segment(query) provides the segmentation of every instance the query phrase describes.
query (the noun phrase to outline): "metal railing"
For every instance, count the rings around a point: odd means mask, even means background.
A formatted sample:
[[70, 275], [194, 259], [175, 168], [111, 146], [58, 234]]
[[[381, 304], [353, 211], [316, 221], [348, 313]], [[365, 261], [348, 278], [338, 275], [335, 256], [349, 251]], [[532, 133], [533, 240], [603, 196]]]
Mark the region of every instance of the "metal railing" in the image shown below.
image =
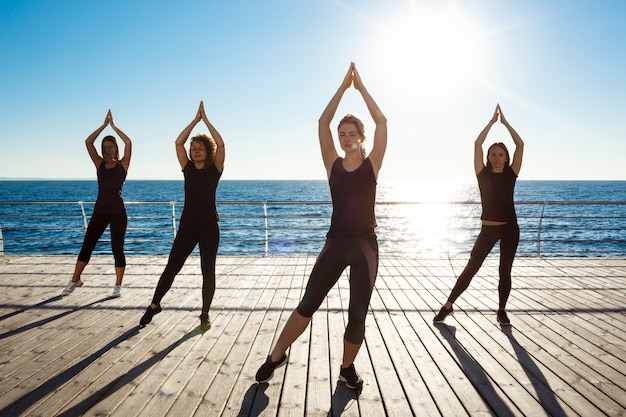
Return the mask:
[[[516, 202], [520, 229], [520, 241], [517, 256], [536, 257], [626, 257], [626, 202]], [[218, 202], [221, 235], [219, 254], [256, 256], [279, 255], [318, 255], [324, 242], [332, 211], [331, 202]], [[437, 258], [467, 257], [480, 230], [480, 202], [378, 202], [376, 207], [378, 224], [377, 232], [382, 256]], [[93, 202], [0, 202], [0, 255], [76, 255], [80, 248]], [[127, 255], [165, 255], [169, 253], [183, 206], [182, 202], [132, 202], [126, 202], [129, 219], [125, 247]], [[107, 230], [93, 255], [110, 255], [110, 235]]]

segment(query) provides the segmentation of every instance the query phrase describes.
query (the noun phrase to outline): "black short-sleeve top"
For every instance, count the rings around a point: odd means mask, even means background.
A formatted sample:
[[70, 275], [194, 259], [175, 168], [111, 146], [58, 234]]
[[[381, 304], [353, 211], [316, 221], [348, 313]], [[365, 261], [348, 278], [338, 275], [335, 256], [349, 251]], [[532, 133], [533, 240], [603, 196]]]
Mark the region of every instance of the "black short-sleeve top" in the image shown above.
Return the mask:
[[185, 198], [183, 211], [181, 217], [181, 221], [196, 223], [213, 223], [219, 221], [216, 205], [216, 190], [222, 174], [214, 165], [201, 169], [197, 169], [194, 163], [190, 161], [185, 166], [183, 170], [185, 183], [184, 187], [185, 191]]
[[491, 221], [512, 222], [516, 222], [517, 220], [513, 197], [517, 176], [510, 166], [505, 166], [502, 173], [495, 173], [485, 167], [480, 172], [477, 176], [481, 196], [482, 212], [481, 219]]

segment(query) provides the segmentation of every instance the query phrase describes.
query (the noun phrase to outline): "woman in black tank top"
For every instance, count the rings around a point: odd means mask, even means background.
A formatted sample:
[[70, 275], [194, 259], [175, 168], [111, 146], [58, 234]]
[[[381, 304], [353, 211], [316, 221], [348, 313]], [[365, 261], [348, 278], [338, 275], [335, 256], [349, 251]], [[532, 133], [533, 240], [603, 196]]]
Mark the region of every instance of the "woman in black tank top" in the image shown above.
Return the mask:
[[[327, 106], [319, 120], [319, 140], [323, 160], [329, 182], [333, 204], [333, 212], [325, 246], [319, 255], [309, 279], [304, 296], [296, 309], [291, 315], [266, 361], [259, 369], [255, 377], [258, 382], [265, 382], [272, 378], [275, 369], [287, 362], [286, 351], [308, 326], [314, 314], [346, 268], [350, 265], [350, 295], [348, 321], [344, 334], [343, 355], [339, 379], [354, 390], [362, 387], [362, 381], [353, 364], [364, 338], [365, 319], [376, 277], [378, 264], [378, 247], [374, 229], [376, 225], [374, 214], [377, 175], [381, 167], [387, 144], [387, 128], [386, 119], [364, 86], [354, 64], [352, 62], [340, 87]], [[372, 150], [366, 157], [364, 127], [361, 120], [352, 115], [345, 116], [339, 123], [338, 131], [340, 148], [346, 153], [342, 159], [337, 153], [330, 126], [343, 94], [352, 85], [360, 93], [376, 125]]]
[[[130, 162], [132, 150], [132, 143], [129, 137], [116, 126], [109, 109], [103, 124], [90, 135], [85, 141], [88, 152], [97, 170], [98, 186], [98, 196], [85, 236], [72, 278], [62, 292], [63, 297], [73, 292], [75, 288], [82, 286], [81, 274], [87, 265], [98, 241], [108, 225], [110, 227], [112, 252], [114, 256], [116, 281], [111, 297], [120, 297], [123, 277], [126, 264], [124, 252], [124, 243], [127, 225], [127, 215], [121, 194]], [[124, 143], [124, 154], [122, 158], [119, 157], [119, 149], [115, 137], [107, 136], [103, 138], [101, 148], [102, 157], [99, 155], [94, 145], [95, 140], [108, 125], [116, 132]]]
[[[498, 104], [489, 123], [480, 133], [475, 142], [474, 165], [479, 185], [483, 212], [481, 216], [482, 228], [473, 248], [467, 265], [459, 277], [448, 299], [434, 319], [435, 324], [443, 322], [445, 317], [453, 313], [453, 304], [469, 284], [496, 243], [500, 241], [500, 260], [499, 271], [500, 279], [498, 288], [499, 298], [499, 305], [497, 313], [497, 321], [504, 326], [509, 326], [510, 322], [505, 309], [511, 288], [511, 270], [519, 240], [519, 229], [513, 199], [515, 182], [521, 168], [524, 144], [520, 136], [507, 121], [503, 115]], [[513, 161], [511, 161], [506, 146], [500, 141], [489, 146], [485, 165], [482, 147], [489, 131], [498, 118], [511, 134], [515, 147]]]

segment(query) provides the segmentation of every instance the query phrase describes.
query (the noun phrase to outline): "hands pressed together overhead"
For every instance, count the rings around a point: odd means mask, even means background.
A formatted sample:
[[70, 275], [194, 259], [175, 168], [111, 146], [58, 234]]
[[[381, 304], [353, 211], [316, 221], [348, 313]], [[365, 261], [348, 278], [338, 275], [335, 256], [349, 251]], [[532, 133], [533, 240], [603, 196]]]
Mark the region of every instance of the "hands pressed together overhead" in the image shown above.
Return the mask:
[[360, 91], [364, 89], [364, 86], [355, 64], [354, 62], [351, 62], [348, 70], [341, 85], [341, 89], [347, 90], [353, 84], [356, 89]]
[[208, 119], [205, 112], [204, 105], [203, 101], [201, 100], [198, 108], [196, 116], [194, 120], [197, 122], [199, 122], [201, 120], [208, 124]]
[[112, 129], [119, 133], [119, 130], [116, 126], [114, 122], [111, 110], [109, 109], [105, 117], [105, 119], [102, 126], [101, 125], [101, 129], [103, 129], [107, 126], [111, 126]]
[[507, 121], [504, 116], [502, 112], [501, 108], [499, 104], [497, 104], [493, 115], [490, 122], [492, 124], [498, 121], [498, 117], [499, 118], [501, 123], [505, 125], [507, 125]]

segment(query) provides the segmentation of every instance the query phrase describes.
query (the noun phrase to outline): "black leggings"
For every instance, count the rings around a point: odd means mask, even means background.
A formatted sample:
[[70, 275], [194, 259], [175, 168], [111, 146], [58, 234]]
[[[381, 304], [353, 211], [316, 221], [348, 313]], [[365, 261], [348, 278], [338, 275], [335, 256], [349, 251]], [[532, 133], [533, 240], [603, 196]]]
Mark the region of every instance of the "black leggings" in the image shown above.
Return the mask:
[[160, 306], [160, 302], [172, 285], [175, 277], [181, 270], [186, 260], [198, 243], [199, 245], [202, 276], [203, 276], [202, 295], [203, 304], [202, 309], [202, 313], [208, 313], [215, 291], [215, 271], [216, 257], [219, 243], [220, 235], [219, 227], [217, 223], [208, 225], [186, 224], [182, 222], [175, 238], [169, 257], [168, 262], [158, 282], [153, 298], [152, 303]]
[[88, 263], [95, 248], [98, 241], [110, 223], [111, 246], [114, 258], [115, 267], [126, 267], [126, 261], [124, 251], [124, 244], [128, 220], [127, 219], [127, 213], [110, 215], [97, 213], [93, 213], [89, 222], [81, 250], [78, 257], [79, 261]]
[[377, 240], [374, 236], [369, 238], [353, 239], [342, 239], [328, 238], [314, 266], [308, 282], [304, 296], [297, 308], [297, 312], [304, 317], [311, 317], [321, 304], [328, 293], [338, 280], [345, 268], [350, 265], [349, 281], [350, 287], [350, 297], [348, 313], [348, 322], [343, 339], [354, 344], [361, 344], [364, 338], [365, 330], [365, 321], [369, 304], [376, 279], [378, 264], [378, 247]]
[[454, 303], [459, 296], [467, 289], [471, 281], [492, 249], [496, 242], [500, 241], [500, 252], [499, 275], [500, 277], [498, 289], [499, 297], [499, 308], [504, 309], [506, 305], [511, 289], [511, 271], [513, 262], [519, 242], [519, 227], [517, 223], [505, 223], [507, 224], [496, 226], [483, 226], [472, 250], [469, 261], [464, 270], [459, 277], [448, 299], [449, 303]]

